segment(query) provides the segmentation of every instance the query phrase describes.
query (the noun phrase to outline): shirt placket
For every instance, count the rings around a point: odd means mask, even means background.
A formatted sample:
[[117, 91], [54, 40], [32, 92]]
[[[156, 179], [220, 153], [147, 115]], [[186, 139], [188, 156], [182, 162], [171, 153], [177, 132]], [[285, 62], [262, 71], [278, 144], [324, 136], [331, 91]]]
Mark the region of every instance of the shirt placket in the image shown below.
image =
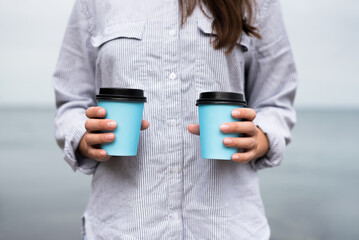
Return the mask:
[[178, 33], [179, 27], [179, 21], [178, 17], [179, 11], [177, 0], [169, 0], [165, 1], [166, 5], [163, 24], [163, 56], [164, 62], [163, 66], [164, 80], [165, 103], [164, 105], [165, 109], [166, 123], [165, 122], [167, 149], [166, 147], [167, 154], [166, 158], [168, 168], [167, 172], [168, 176], [168, 210], [169, 234], [172, 239], [183, 239], [182, 208], [183, 187], [182, 180], [182, 162], [183, 156], [182, 147], [181, 124], [180, 120], [181, 116], [181, 82], [179, 74]]

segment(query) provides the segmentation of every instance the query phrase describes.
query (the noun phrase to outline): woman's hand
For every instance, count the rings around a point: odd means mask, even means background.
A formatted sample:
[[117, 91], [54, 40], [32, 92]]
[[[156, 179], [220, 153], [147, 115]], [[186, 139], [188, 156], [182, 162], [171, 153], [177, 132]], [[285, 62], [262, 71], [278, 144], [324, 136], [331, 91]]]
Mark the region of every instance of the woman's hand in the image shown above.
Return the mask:
[[[235, 118], [242, 119], [242, 121], [224, 123], [220, 126], [220, 130], [224, 133], [240, 133], [243, 135], [240, 137], [227, 137], [223, 139], [223, 144], [227, 146], [246, 150], [243, 152], [239, 152], [232, 155], [232, 160], [238, 162], [246, 163], [252, 160], [263, 156], [267, 153], [269, 146], [268, 140], [267, 138], [260, 128], [256, 127], [256, 126], [253, 122], [256, 116], [256, 112], [252, 109], [248, 108], [237, 108], [232, 111], [232, 116]], [[194, 134], [199, 135], [199, 124], [190, 124], [187, 128], [190, 133]]]
[[[89, 119], [85, 123], [85, 127], [87, 131], [82, 138], [79, 145], [78, 149], [81, 154], [86, 157], [94, 159], [98, 161], [105, 161], [109, 160], [112, 156], [108, 156], [106, 151], [98, 147], [102, 143], [114, 142], [115, 136], [113, 133], [101, 133], [98, 131], [110, 131], [116, 129], [117, 125], [115, 121], [108, 119], [98, 119], [106, 117], [106, 112], [104, 108], [100, 107], [91, 107], [86, 110], [86, 115]], [[141, 126], [141, 130], [146, 130], [149, 126], [148, 121], [142, 120]]]

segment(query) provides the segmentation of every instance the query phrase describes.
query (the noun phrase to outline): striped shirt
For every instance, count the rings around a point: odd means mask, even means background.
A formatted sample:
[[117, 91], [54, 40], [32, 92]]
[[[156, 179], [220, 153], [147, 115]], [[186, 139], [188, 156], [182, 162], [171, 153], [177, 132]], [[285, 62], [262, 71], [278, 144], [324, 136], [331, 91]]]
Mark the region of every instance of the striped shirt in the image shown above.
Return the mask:
[[[212, 18], [207, 18], [198, 7], [182, 27], [178, 0], [152, 0], [148, 1], [132, 0], [76, 0], [67, 28], [53, 78], [57, 110], [55, 118], [55, 137], [64, 154], [64, 158], [74, 170], [93, 175], [91, 192], [88, 204], [83, 216], [83, 232], [88, 240], [111, 239], [238, 239], [252, 240], [269, 239], [270, 232], [259, 190], [257, 170], [279, 165], [282, 160], [286, 144], [291, 140], [290, 132], [295, 122], [295, 113], [293, 105], [297, 83], [296, 71], [278, 0], [257, 0], [256, 24], [263, 39], [256, 39], [243, 34], [233, 52], [225, 56], [225, 49], [215, 50], [210, 43]], [[230, 91], [244, 94], [249, 107], [257, 111], [257, 116], [254, 122], [268, 137], [270, 148], [266, 155], [247, 164], [225, 161], [201, 159], [199, 136], [190, 134], [187, 129], [188, 124], [198, 123], [198, 112], [195, 102], [202, 91]], [[150, 121], [150, 127], [140, 134], [138, 154], [133, 157], [112, 157], [110, 161], [100, 163], [81, 155], [76, 149], [85, 132], [86, 108], [97, 105], [95, 97], [101, 87], [119, 87], [144, 89], [148, 101], [145, 105], [143, 119]]]

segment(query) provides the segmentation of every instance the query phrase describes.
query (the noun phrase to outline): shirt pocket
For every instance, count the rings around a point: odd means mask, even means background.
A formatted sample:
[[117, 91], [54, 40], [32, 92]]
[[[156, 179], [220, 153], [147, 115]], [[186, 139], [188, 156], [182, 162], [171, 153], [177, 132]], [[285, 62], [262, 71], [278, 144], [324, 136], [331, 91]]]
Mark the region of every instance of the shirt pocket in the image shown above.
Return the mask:
[[141, 21], [121, 22], [117, 22], [104, 26], [98, 26], [99, 32], [91, 37], [91, 44], [96, 50], [96, 83], [98, 88], [103, 87], [122, 87], [133, 88], [140, 87], [145, 77], [145, 49], [144, 38], [146, 26], [146, 20], [139, 20]]
[[231, 53], [226, 54], [226, 48], [216, 50], [211, 43], [217, 35], [215, 31], [212, 31], [212, 20], [206, 17], [197, 19], [198, 47], [196, 69], [197, 67], [198, 76], [196, 79], [196, 88], [198, 92], [205, 91], [233, 91], [243, 93], [244, 91], [244, 57], [251, 47], [251, 39], [247, 34], [243, 33], [240, 39], [237, 40], [237, 44]]

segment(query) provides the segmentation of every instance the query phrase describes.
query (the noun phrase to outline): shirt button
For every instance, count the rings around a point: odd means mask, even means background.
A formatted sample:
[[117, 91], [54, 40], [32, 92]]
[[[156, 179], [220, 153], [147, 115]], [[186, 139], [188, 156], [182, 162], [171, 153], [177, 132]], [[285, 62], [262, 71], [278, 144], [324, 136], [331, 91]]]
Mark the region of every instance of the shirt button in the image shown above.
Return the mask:
[[179, 173], [180, 170], [179, 167], [173, 167], [172, 170], [173, 173]]
[[171, 125], [174, 126], [178, 123], [177, 122], [175, 119], [171, 119], [170, 122]]
[[180, 219], [180, 215], [177, 213], [172, 213], [171, 216], [172, 219], [175, 220], [179, 220]]
[[173, 80], [177, 77], [175, 73], [171, 73], [169, 76], [170, 79]]
[[176, 33], [177, 32], [173, 29], [172, 28], [169, 32], [170, 37], [171, 36], [174, 36]]

